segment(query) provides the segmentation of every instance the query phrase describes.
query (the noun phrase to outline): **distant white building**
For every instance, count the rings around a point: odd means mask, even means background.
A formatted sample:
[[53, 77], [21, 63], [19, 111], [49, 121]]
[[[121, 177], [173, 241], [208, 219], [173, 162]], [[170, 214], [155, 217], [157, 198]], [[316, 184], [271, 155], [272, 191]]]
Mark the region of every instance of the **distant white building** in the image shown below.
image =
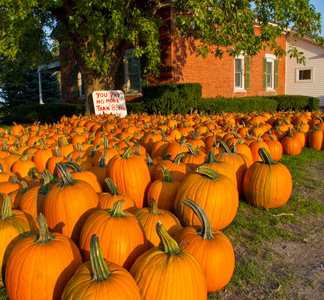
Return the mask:
[[313, 42], [312, 42], [311, 38], [304, 37], [303, 39], [292, 40], [288, 32], [286, 41], [287, 45], [286, 46], [287, 52], [292, 44], [297, 47], [298, 51], [302, 52], [306, 59], [306, 63], [305, 65], [297, 63], [295, 58], [290, 58], [286, 55], [286, 89], [285, 94], [290, 95], [304, 95], [316, 97], [320, 99], [320, 107], [324, 107], [324, 48]]

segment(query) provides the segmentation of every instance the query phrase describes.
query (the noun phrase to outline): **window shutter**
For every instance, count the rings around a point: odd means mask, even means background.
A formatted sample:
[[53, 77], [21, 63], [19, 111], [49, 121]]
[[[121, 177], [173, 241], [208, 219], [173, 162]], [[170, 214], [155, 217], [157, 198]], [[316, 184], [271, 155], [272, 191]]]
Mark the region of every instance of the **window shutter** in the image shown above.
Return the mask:
[[148, 86], [148, 79], [147, 72], [144, 72], [146, 68], [147, 62], [147, 56], [145, 54], [140, 57], [140, 64], [141, 80], [141, 89]]
[[77, 98], [79, 97], [79, 93], [78, 78], [78, 68], [76, 63], [73, 67], [72, 72], [73, 83], [73, 87], [74, 97]]
[[274, 81], [275, 79], [274, 88], [277, 89], [279, 88], [279, 60], [277, 59], [275, 60], [274, 73], [275, 73], [274, 76], [275, 74]]
[[263, 90], [266, 90], [267, 86], [267, 59], [265, 58], [263, 58]]
[[250, 89], [250, 56], [245, 56], [245, 89], [248, 90]]
[[123, 90], [121, 91], [125, 92], [124, 87], [125, 80], [124, 75], [124, 61], [123, 59], [119, 65], [117, 72], [117, 90]]

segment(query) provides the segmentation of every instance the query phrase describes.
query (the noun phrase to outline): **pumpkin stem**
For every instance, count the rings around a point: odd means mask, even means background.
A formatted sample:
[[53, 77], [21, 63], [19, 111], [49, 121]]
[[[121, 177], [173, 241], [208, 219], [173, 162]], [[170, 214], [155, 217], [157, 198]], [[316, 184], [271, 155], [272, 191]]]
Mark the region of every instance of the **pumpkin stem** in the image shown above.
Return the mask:
[[206, 213], [197, 203], [192, 200], [186, 199], [185, 199], [180, 203], [187, 206], [192, 209], [199, 219], [201, 223], [201, 229], [197, 231], [197, 234], [201, 236], [204, 239], [213, 239], [214, 237], [211, 230], [211, 227], [209, 219]]
[[158, 209], [158, 207], [156, 202], [151, 196], [150, 199], [149, 199], [152, 205], [152, 209], [151, 209], [150, 213], [157, 215], [161, 215], [161, 213]]
[[13, 218], [12, 207], [12, 203], [10, 197], [6, 194], [1, 193], [4, 197], [4, 201], [1, 210], [1, 219], [5, 219], [5, 220]]
[[57, 169], [59, 172], [61, 176], [61, 181], [58, 185], [62, 188], [66, 186], [73, 185], [74, 185], [75, 181], [72, 177], [66, 166], [62, 163], [57, 163], [56, 165]]
[[132, 148], [131, 150], [131, 147], [130, 147], [126, 149], [125, 150], [122, 156], [121, 157], [126, 159], [130, 158]]
[[215, 163], [216, 161], [214, 151], [214, 149], [211, 149], [208, 155], [207, 163], [209, 164], [211, 163]]
[[278, 163], [274, 161], [270, 153], [263, 147], [262, 147], [258, 149], [258, 152], [264, 164], [271, 165]]
[[176, 255], [181, 252], [181, 250], [178, 245], [176, 241], [169, 235], [165, 228], [159, 220], [156, 224], [156, 230], [159, 237], [163, 244], [164, 250], [163, 252], [166, 254], [172, 255]]
[[109, 190], [111, 195], [120, 195], [120, 194], [117, 187], [112, 179], [108, 178], [107, 179], [106, 177], [105, 182]]
[[91, 281], [102, 281], [108, 279], [109, 275], [113, 273], [108, 269], [108, 268], [103, 257], [103, 255], [100, 247], [99, 238], [95, 233], [91, 238], [90, 245], [90, 259], [92, 272], [92, 276]]
[[128, 215], [124, 213], [122, 209], [122, 206], [125, 200], [123, 199], [120, 200], [114, 203], [113, 207], [109, 210], [108, 211], [112, 218], [113, 217], [117, 218], [121, 217], [123, 218], [127, 216]]
[[175, 156], [174, 163], [179, 164], [180, 164], [181, 160], [186, 154], [187, 153], [179, 153], [176, 157]]
[[222, 140], [216, 140], [216, 143], [219, 143], [223, 148], [226, 153], [232, 153], [227, 144]]
[[49, 231], [47, 223], [45, 218], [43, 214], [41, 213], [37, 216], [36, 220], [39, 230], [39, 236], [37, 240], [34, 242], [39, 243], [46, 244], [55, 239], [55, 238], [52, 237]]
[[204, 166], [200, 165], [202, 166], [200, 166], [196, 169], [196, 173], [198, 173], [198, 174], [207, 176], [208, 178], [213, 180], [219, 178], [219, 173], [212, 169], [208, 167]]
[[183, 143], [182, 147], [183, 146], [184, 146], [188, 148], [189, 149], [189, 153], [194, 156], [198, 156], [198, 154], [193, 146], [189, 143]]
[[166, 182], [173, 182], [171, 176], [170, 172], [168, 170], [164, 165], [161, 165], [161, 168], [163, 176], [163, 181]]

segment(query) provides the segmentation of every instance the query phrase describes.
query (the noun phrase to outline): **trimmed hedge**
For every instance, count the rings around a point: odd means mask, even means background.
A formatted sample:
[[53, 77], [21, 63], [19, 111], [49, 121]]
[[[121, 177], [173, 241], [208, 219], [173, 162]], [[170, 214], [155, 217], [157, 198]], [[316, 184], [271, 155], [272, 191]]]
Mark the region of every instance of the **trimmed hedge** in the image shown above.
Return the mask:
[[132, 114], [130, 113], [136, 114], [140, 114], [146, 112], [147, 112], [147, 110], [146, 106], [144, 102], [126, 102], [127, 112], [127, 114]]
[[201, 99], [202, 92], [202, 88], [201, 84], [197, 83], [183, 83], [181, 84], [166, 84], [150, 86], [143, 88], [144, 99], [144, 103], [147, 109], [147, 112], [150, 114], [157, 113], [155, 114], [161, 113], [162, 115], [166, 115], [170, 113], [183, 114], [190, 112], [190, 110], [196, 108], [199, 100]]
[[198, 111], [203, 112], [210, 114], [220, 114], [223, 112], [236, 112], [247, 113], [255, 111], [261, 112], [270, 111], [276, 111], [278, 103], [274, 100], [264, 97], [240, 97], [235, 98], [202, 98], [198, 103], [197, 107]]
[[85, 110], [85, 104], [35, 104], [31, 105], [22, 105], [13, 107], [11, 111], [12, 117], [15, 122], [20, 123], [33, 123], [36, 121], [43, 123], [51, 123], [59, 121], [62, 116], [72, 117], [74, 115], [78, 115], [83, 114], [84, 116]]
[[315, 111], [319, 109], [319, 105], [320, 101], [319, 98], [314, 97], [310, 96], [294, 95], [278, 95], [274, 96], [268, 96], [268, 98], [275, 99], [278, 103], [278, 111], [283, 111], [292, 110], [296, 111], [302, 110]]

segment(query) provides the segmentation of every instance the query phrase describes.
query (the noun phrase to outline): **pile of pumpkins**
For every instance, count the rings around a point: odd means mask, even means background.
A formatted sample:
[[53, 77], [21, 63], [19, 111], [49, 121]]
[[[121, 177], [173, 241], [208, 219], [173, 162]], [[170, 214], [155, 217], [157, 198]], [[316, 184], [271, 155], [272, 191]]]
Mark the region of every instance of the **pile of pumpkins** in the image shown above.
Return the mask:
[[279, 161], [283, 153], [297, 156], [305, 145], [321, 151], [324, 147], [323, 137], [324, 131], [323, 114], [319, 112], [309, 113], [279, 112], [274, 114], [266, 113], [207, 115], [192, 114], [163, 116], [157, 115], [130, 115], [123, 119], [112, 115], [63, 117], [58, 123], [50, 125], [34, 124], [26, 128], [15, 124], [9, 133], [5, 131], [0, 133], [0, 264], [1, 268], [0, 283], [5, 286], [10, 299], [100, 299], [106, 297], [117, 299], [206, 299], [208, 292], [220, 290], [229, 282], [234, 271], [235, 261], [233, 246], [221, 230], [231, 224], [237, 212], [240, 197], [257, 207], [276, 208], [288, 202], [292, 189], [291, 172]]

